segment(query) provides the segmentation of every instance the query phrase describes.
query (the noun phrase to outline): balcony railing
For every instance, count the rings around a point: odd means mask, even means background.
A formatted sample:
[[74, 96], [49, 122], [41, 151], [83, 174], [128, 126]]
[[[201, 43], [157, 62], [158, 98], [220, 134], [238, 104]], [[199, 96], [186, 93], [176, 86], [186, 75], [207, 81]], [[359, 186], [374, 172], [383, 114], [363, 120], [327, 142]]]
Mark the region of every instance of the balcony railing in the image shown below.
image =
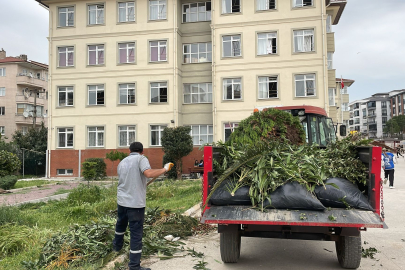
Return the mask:
[[[31, 117], [25, 117], [21, 114], [17, 114], [16, 112], [15, 119], [15, 123], [20, 124], [33, 124], [33, 118]], [[45, 119], [43, 117], [39, 116], [37, 116], [36, 120], [36, 124], [41, 124], [42, 121], [46, 122], [45, 121]]]
[[25, 74], [18, 74], [16, 80], [17, 85], [21, 85], [33, 87], [38, 88], [47, 88], [47, 81], [43, 78], [38, 78], [31, 76], [33, 75]]
[[[35, 97], [32, 95], [25, 95], [17, 93], [16, 96], [16, 102], [19, 103], [23, 103], [34, 104]], [[42, 106], [44, 106], [46, 101], [46, 99], [41, 96], [42, 97], [37, 97], [36, 101], [37, 105]]]

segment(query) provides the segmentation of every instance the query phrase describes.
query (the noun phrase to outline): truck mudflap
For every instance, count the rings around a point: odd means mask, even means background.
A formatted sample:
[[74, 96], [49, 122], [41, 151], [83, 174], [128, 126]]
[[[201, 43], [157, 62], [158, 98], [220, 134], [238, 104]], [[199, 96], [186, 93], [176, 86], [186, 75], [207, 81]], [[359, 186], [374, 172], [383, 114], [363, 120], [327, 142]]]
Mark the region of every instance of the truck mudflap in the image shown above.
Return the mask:
[[213, 206], [205, 210], [201, 218], [201, 223], [212, 224], [244, 224], [267, 225], [311, 226], [330, 227], [345, 227], [368, 228], [383, 228], [385, 225], [377, 213], [371, 211], [338, 209], [334, 209], [322, 211], [292, 210], [279, 210], [273, 209], [263, 212], [248, 206]]

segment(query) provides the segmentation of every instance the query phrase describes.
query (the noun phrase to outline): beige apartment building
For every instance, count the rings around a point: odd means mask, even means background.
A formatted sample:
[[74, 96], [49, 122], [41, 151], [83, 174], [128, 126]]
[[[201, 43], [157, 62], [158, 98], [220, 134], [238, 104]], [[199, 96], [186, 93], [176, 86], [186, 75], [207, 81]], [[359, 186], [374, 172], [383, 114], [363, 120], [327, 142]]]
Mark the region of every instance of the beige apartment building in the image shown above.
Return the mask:
[[336, 83], [335, 87], [329, 87], [328, 90], [329, 117], [331, 117], [334, 123], [337, 127], [341, 125], [345, 125], [348, 133], [349, 131], [350, 108], [349, 103], [349, 94], [348, 89], [355, 81], [353, 80], [340, 78], [336, 78]]
[[106, 152], [116, 149], [126, 150], [132, 140], [141, 141], [153, 167], [161, 167], [162, 153], [160, 139], [164, 127], [191, 126], [195, 149], [184, 167], [191, 166], [195, 159], [200, 159], [202, 154], [197, 148], [203, 144], [226, 139], [240, 121], [250, 115], [256, 106], [309, 105], [322, 107], [329, 113], [328, 88], [336, 88], [336, 74], [331, 65], [335, 48], [332, 25], [337, 24], [346, 5], [346, 1], [319, 0], [156, 0], [82, 0], [36, 0], [49, 9], [50, 78], [49, 121], [50, 177], [70, 174], [76, 176], [80, 174], [80, 163], [87, 157], [104, 157]]
[[6, 141], [12, 140], [12, 135], [16, 130], [20, 130], [24, 133], [28, 131], [28, 128], [33, 127], [34, 123], [39, 126], [43, 121], [47, 126], [47, 100], [48, 94], [47, 90], [48, 86], [48, 65], [37, 62], [27, 60], [27, 55], [21, 55], [17, 57], [7, 57], [5, 49], [0, 49], [0, 131], [1, 135], [7, 137]]

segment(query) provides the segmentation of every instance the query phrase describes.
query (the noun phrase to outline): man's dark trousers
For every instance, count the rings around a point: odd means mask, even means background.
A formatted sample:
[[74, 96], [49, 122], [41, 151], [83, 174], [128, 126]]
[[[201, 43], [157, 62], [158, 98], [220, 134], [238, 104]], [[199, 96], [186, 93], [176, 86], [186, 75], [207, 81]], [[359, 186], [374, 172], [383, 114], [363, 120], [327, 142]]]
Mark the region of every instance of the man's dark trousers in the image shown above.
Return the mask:
[[115, 234], [115, 238], [113, 241], [113, 247], [116, 252], [122, 249], [124, 242], [124, 234], [129, 222], [130, 234], [130, 253], [129, 258], [130, 260], [128, 265], [130, 270], [138, 270], [140, 267], [140, 263], [142, 248], [142, 242], [143, 228], [144, 216], [145, 208], [133, 208], [125, 207], [118, 205], [118, 217], [116, 225]]
[[390, 170], [385, 170], [385, 178], [389, 178], [389, 186], [394, 186], [394, 174], [395, 170], [393, 169], [388, 169]]

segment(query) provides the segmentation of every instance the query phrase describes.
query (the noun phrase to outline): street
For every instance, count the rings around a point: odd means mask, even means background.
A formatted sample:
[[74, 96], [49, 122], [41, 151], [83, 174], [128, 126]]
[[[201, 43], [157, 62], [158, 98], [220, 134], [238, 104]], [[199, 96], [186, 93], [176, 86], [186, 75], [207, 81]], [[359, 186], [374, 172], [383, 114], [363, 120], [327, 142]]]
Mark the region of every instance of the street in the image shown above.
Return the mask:
[[[237, 270], [256, 269], [278, 269], [282, 270], [309, 269], [341, 269], [337, 259], [334, 242], [253, 238], [242, 238], [241, 255], [239, 262], [235, 264], [225, 264], [221, 262], [219, 243], [219, 234], [215, 232], [203, 237], [196, 237], [187, 241], [187, 247], [194, 248], [199, 252], [203, 252], [205, 256], [204, 260], [209, 263], [205, 267], [214, 270], [233, 269]], [[362, 233], [363, 249], [373, 247], [379, 250], [374, 259], [368, 258], [362, 258], [361, 265], [358, 269], [385, 269], [390, 270], [405, 269], [405, 220], [404, 211], [402, 207], [405, 203], [405, 184], [404, 180], [405, 170], [405, 159], [401, 157], [396, 165], [395, 180], [395, 189], [389, 189], [388, 184], [384, 186], [384, 205], [385, 219], [388, 229], [369, 229]], [[201, 259], [196, 259], [189, 256], [160, 261], [149, 266], [153, 270], [193, 269], [194, 265]]]

